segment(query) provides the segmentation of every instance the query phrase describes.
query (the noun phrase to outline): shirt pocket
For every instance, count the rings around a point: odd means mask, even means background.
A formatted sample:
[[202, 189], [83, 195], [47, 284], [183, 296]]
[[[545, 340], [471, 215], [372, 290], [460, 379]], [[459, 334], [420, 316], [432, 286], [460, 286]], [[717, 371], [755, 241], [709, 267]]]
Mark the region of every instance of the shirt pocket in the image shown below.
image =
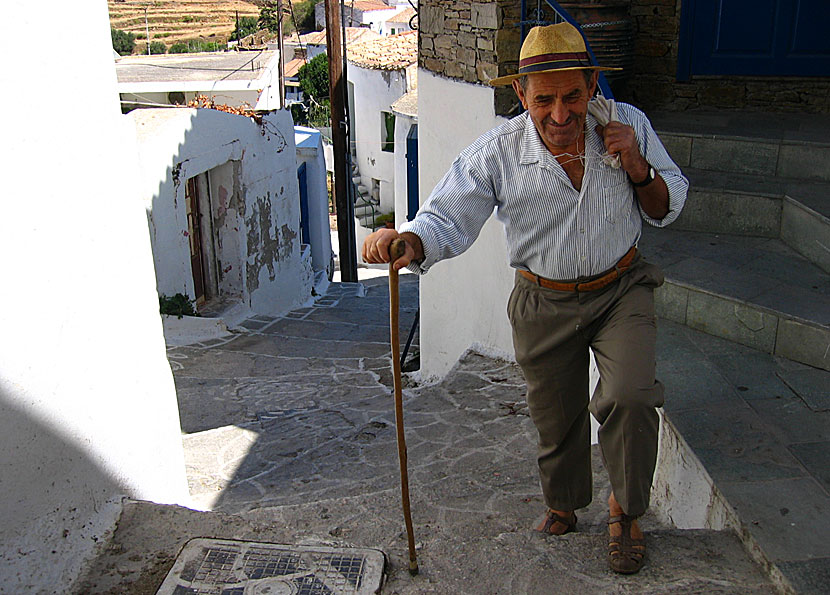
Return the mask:
[[600, 214], [606, 222], [615, 225], [623, 219], [629, 217], [631, 210], [631, 204], [634, 199], [633, 194], [633, 188], [626, 178], [624, 180], [613, 184], [603, 189], [600, 205]]

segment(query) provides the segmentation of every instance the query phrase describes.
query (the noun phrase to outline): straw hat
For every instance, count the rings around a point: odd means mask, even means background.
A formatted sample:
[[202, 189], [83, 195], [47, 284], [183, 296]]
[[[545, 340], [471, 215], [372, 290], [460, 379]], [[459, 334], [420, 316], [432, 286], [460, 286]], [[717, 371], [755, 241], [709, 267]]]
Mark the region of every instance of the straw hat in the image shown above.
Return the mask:
[[570, 23], [565, 22], [553, 25], [532, 27], [521, 47], [518, 73], [491, 79], [488, 84], [495, 86], [506, 85], [526, 74], [558, 71], [581, 70], [612, 71], [621, 70], [621, 68], [600, 67], [592, 65], [581, 33]]

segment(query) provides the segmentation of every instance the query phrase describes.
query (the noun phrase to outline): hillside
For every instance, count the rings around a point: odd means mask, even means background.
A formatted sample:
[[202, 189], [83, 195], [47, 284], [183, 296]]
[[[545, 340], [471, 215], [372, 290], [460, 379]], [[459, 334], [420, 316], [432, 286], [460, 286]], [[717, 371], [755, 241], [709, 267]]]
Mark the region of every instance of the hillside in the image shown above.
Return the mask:
[[259, 17], [259, 8], [255, 2], [241, 0], [108, 0], [111, 27], [135, 34], [137, 49], [145, 44], [146, 31], [145, 24], [145, 6], [147, 10], [147, 23], [149, 27], [151, 41], [163, 41], [168, 47], [179, 41], [194, 39], [225, 42], [234, 29], [237, 10], [240, 18], [246, 16]]

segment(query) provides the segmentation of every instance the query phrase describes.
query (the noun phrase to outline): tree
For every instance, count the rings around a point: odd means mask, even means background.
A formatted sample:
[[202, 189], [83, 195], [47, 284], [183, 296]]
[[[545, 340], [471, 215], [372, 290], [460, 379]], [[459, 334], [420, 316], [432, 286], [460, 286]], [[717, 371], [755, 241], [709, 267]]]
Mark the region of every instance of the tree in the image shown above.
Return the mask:
[[260, 11], [260, 15], [258, 20], [260, 28], [268, 30], [273, 33], [278, 33], [278, 12], [276, 7], [276, 3], [272, 2], [262, 7]]
[[111, 28], [112, 47], [118, 54], [122, 56], [131, 54], [135, 47], [135, 36], [131, 33]]
[[163, 42], [159, 41], [153, 41], [150, 45], [150, 52], [152, 55], [163, 54], [167, 53], [167, 46]]
[[305, 2], [300, 2], [295, 4], [295, 15], [297, 19], [297, 25], [300, 31], [304, 32], [308, 32], [316, 30], [315, 11], [315, 7], [319, 2], [316, 0], [308, 0]]
[[299, 69], [297, 76], [303, 93], [319, 102], [321, 100], [329, 97], [329, 62], [327, 54], [319, 54], [306, 64]]
[[237, 22], [235, 28], [230, 37], [231, 41], [239, 40], [259, 30], [258, 18], [254, 17], [242, 17]]
[[319, 54], [299, 69], [297, 76], [302, 90], [306, 98], [305, 103], [308, 107], [308, 121], [314, 126], [329, 126], [330, 116], [329, 85], [329, 62], [327, 54]]

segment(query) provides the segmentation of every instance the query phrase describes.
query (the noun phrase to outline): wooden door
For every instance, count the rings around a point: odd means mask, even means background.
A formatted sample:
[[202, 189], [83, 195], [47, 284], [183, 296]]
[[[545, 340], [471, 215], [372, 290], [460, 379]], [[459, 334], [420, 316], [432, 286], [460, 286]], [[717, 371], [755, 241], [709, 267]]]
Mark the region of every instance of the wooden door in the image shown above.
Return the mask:
[[202, 250], [201, 215], [200, 211], [197, 178], [191, 178], [187, 180], [185, 197], [190, 253], [191, 267], [194, 284], [196, 304], [201, 306], [205, 301], [205, 282], [204, 261]]

